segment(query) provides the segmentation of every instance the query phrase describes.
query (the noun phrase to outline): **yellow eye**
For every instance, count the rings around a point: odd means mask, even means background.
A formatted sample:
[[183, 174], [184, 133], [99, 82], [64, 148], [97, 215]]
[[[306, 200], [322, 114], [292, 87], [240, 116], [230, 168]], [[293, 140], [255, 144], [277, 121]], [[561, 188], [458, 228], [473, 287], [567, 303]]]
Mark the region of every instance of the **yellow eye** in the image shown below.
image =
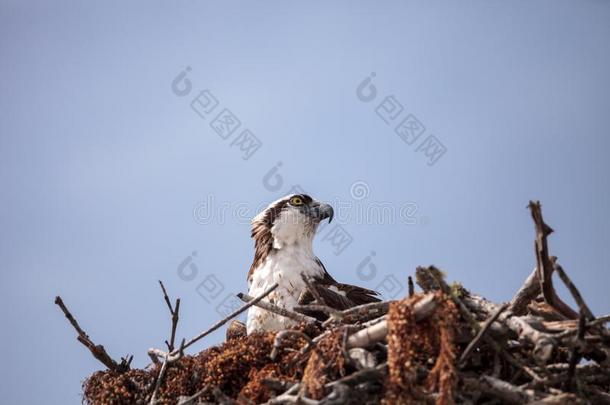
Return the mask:
[[301, 197], [295, 196], [290, 199], [290, 204], [295, 206], [299, 206], [303, 204], [303, 201]]

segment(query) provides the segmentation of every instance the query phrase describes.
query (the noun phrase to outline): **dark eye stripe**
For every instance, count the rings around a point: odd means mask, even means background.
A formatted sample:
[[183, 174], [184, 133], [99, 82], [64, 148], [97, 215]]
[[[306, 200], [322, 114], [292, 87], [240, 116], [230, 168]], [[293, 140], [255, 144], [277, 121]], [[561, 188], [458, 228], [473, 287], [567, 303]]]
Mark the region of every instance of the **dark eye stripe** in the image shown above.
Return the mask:
[[309, 196], [305, 194], [301, 195], [299, 195], [303, 201], [303, 202], [307, 204], [311, 202], [313, 199]]

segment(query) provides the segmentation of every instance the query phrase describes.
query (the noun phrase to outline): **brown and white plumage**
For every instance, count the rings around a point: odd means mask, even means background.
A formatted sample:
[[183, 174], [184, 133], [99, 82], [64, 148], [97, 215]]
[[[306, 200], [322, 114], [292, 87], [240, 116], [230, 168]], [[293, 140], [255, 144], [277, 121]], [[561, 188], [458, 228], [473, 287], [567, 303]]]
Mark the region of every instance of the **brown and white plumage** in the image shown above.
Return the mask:
[[[249, 295], [257, 296], [277, 282], [278, 286], [265, 300], [281, 307], [291, 309], [302, 299], [307, 288], [304, 278], [308, 279], [315, 289], [323, 298], [326, 304], [337, 309], [343, 309], [365, 303], [378, 301], [376, 292], [363, 288], [339, 283], [329, 275], [321, 261], [313, 254], [313, 239], [320, 221], [327, 219], [332, 220], [333, 210], [330, 205], [316, 201], [307, 195], [293, 194], [280, 199], [272, 203], [252, 220], [252, 237], [255, 242], [255, 256], [248, 275]], [[248, 313], [247, 324], [248, 333], [264, 330], [280, 330], [294, 325], [294, 321], [267, 311], [257, 307], [251, 307]]]

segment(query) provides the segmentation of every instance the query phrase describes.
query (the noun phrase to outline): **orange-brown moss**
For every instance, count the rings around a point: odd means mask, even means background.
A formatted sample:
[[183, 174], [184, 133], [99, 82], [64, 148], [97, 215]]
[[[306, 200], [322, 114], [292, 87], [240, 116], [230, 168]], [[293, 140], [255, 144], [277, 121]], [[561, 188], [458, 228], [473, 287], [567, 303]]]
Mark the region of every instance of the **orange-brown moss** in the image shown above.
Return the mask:
[[[269, 389], [261, 383], [265, 377], [274, 377], [285, 380], [293, 380], [301, 376], [304, 368], [304, 360], [296, 361], [297, 351], [280, 350], [280, 357], [273, 362], [269, 357], [273, 344], [275, 334], [270, 332], [235, 338], [230, 340], [219, 346], [210, 348], [194, 356], [185, 356], [168, 369], [159, 391], [158, 404], [175, 404], [180, 396], [191, 396], [206, 386], [217, 387], [228, 396], [235, 398], [241, 395], [256, 402], [270, 397]], [[157, 366], [150, 370], [133, 370], [120, 374], [108, 371], [95, 373], [83, 384], [84, 399], [88, 404], [97, 405], [146, 404], [161, 366]], [[282, 344], [283, 348], [299, 349], [301, 346], [296, 339], [286, 339]], [[211, 393], [201, 397], [206, 400], [213, 400]]]
[[[454, 333], [455, 322], [457, 318], [457, 311], [451, 299], [438, 291], [437, 296], [438, 307], [433, 316], [423, 321], [416, 323], [412, 307], [422, 298], [419, 294], [390, 304], [388, 315], [388, 365], [389, 371], [384, 402], [388, 404], [405, 403], [427, 403], [427, 393], [434, 391], [438, 392], [436, 404], [453, 404], [453, 389], [456, 377], [454, 365], [455, 360]], [[434, 364], [427, 378], [426, 384], [427, 392], [423, 387], [417, 376], [418, 367], [427, 369], [430, 364]]]
[[343, 341], [345, 334], [345, 330], [341, 328], [337, 328], [327, 336], [320, 340], [313, 350], [305, 369], [302, 381], [308, 396], [314, 399], [322, 399], [326, 393], [325, 390], [325, 384], [345, 375], [345, 357], [343, 353]]
[[438, 294], [439, 304], [439, 308], [432, 318], [432, 322], [435, 322], [437, 329], [436, 334], [438, 353], [435, 364], [427, 378], [427, 389], [430, 391], [437, 391], [439, 395], [436, 402], [439, 405], [448, 405], [454, 403], [453, 392], [457, 379], [457, 373], [455, 367], [456, 354], [455, 339], [455, 328], [457, 324], [458, 312], [454, 302], [447, 296], [442, 294]]

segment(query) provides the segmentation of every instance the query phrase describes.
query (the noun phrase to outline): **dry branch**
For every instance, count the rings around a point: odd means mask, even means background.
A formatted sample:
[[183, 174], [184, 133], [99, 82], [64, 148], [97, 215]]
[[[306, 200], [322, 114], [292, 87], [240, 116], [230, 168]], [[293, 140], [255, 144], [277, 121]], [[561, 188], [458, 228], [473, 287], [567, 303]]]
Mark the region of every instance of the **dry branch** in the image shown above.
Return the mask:
[[584, 314], [586, 320], [592, 320], [595, 318], [592, 312], [587, 305], [579, 291], [568, 276], [561, 266], [557, 263], [556, 258], [553, 257], [554, 269], [558, 274], [562, 280], [569, 290], [580, 309], [581, 314]]
[[540, 282], [538, 276], [538, 269], [534, 268], [533, 272], [529, 276], [521, 288], [520, 288], [511, 301], [510, 309], [513, 314], [520, 316], [526, 314], [528, 305], [540, 292]]
[[[276, 314], [282, 316], [292, 319], [298, 322], [304, 322], [310, 324], [315, 324], [319, 322], [315, 318], [296, 312], [292, 311], [264, 301], [260, 301], [255, 304], [256, 306]], [[255, 299], [247, 294], [242, 293], [238, 293], [237, 296], [239, 299], [247, 303]]]
[[554, 230], [544, 222], [542, 214], [540, 201], [530, 201], [529, 206], [536, 230], [535, 250], [537, 263], [538, 277], [540, 283], [540, 287], [544, 298], [547, 303], [556, 309], [562, 314], [571, 319], [577, 319], [579, 315], [558, 297], [553, 287], [552, 275], [554, 268], [552, 261], [549, 255], [547, 238]]
[[225, 324], [230, 320], [238, 316], [249, 308], [255, 305], [263, 299], [278, 287], [278, 283], [275, 283], [261, 294], [250, 301], [244, 305], [221, 320], [217, 322], [209, 328], [202, 332], [198, 335], [190, 340], [184, 345], [183, 349], [187, 348], [198, 341], [221, 327]]
[[503, 304], [487, 319], [477, 334], [474, 338], [466, 348], [462, 354], [458, 363], [463, 363], [473, 350], [477, 347], [487, 331], [491, 326], [498, 318], [501, 314], [508, 306], [508, 304]]
[[[388, 329], [387, 320], [385, 320], [380, 322], [359, 331], [350, 336], [347, 341], [347, 347], [348, 349], [356, 347], [366, 347], [385, 339]], [[414, 311], [416, 321], [420, 321], [426, 318], [432, 314], [436, 308], [435, 298], [433, 294], [428, 294], [415, 304]]]
[[133, 356], [128, 356], [122, 359], [120, 363], [118, 363], [110, 357], [102, 345], [96, 345], [82, 329], [76, 320], [63, 302], [62, 297], [58, 296], [55, 299], [55, 304], [58, 305], [64, 314], [76, 331], [78, 335], [77, 340], [89, 349], [93, 356], [109, 369], [121, 373], [129, 370]]
[[158, 280], [160, 285], [164, 296], [164, 299], [167, 305], [171, 315], [171, 323], [172, 321], [171, 332], [169, 342], [167, 341], [165, 342], [168, 347], [169, 352], [174, 350], [174, 345], [175, 337], [177, 326], [179, 320], [180, 298], [176, 299], [175, 305], [173, 307], [168, 296], [166, 289], [161, 280]]
[[534, 393], [530, 390], [525, 390], [508, 382], [489, 376], [483, 375], [479, 379], [469, 378], [465, 378], [464, 381], [468, 388], [478, 391], [499, 399], [509, 404], [523, 404], [532, 401], [534, 398]]

